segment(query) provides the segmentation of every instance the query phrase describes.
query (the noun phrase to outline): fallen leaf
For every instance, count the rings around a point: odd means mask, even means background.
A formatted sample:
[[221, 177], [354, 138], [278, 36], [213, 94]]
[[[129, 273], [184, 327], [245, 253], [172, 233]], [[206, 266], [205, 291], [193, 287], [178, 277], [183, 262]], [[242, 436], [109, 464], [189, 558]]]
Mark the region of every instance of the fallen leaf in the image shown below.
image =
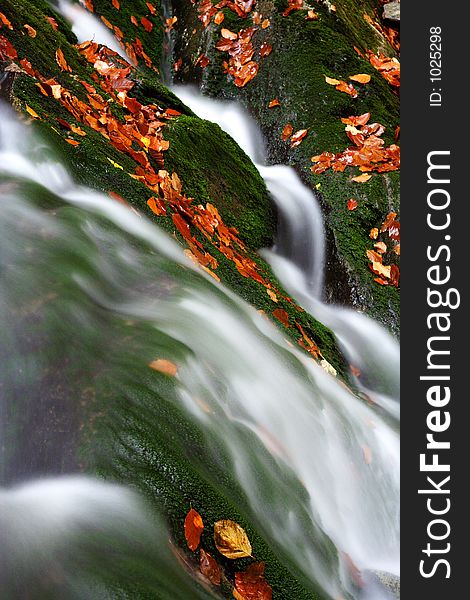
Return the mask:
[[272, 588], [267, 582], [264, 577], [265, 563], [262, 561], [250, 565], [244, 572], [235, 572], [235, 588], [244, 600], [272, 600]]
[[355, 210], [358, 206], [358, 202], [354, 199], [349, 199], [347, 202], [347, 207], [349, 211], [351, 211]]
[[306, 136], [308, 132], [308, 129], [301, 129], [291, 136], [290, 140], [291, 144], [291, 148], [293, 148], [299, 145]]
[[399, 243], [395, 245], [393, 249], [393, 252], [399, 256], [400, 256], [400, 243]]
[[30, 37], [35, 38], [37, 34], [36, 30], [28, 24], [25, 24], [24, 27]]
[[201, 68], [205, 68], [210, 64], [210, 60], [203, 52], [198, 58], [196, 62], [195, 61], [195, 66], [200, 66]]
[[266, 18], [261, 24], [262, 29], [265, 29], [269, 27], [271, 23], [270, 19]]
[[252, 553], [252, 548], [247, 535], [243, 528], [237, 523], [231, 520], [219, 520], [214, 525], [214, 541], [217, 548], [220, 553], [227, 558], [231, 559], [235, 559], [247, 557], [251, 557]]
[[54, 30], [58, 30], [58, 25], [56, 21], [53, 17], [47, 16], [45, 16], [46, 21], [47, 20]]
[[353, 75], [349, 76], [349, 79], [362, 84], [366, 84], [370, 82], [371, 78], [372, 77], [368, 74], [355, 74], [357, 75]]
[[201, 515], [195, 510], [192, 507], [187, 514], [184, 522], [184, 526], [185, 538], [188, 546], [191, 551], [195, 551], [199, 545], [200, 541], [201, 535], [204, 529], [204, 526]]
[[288, 123], [287, 123], [284, 128], [281, 134], [281, 138], [283, 141], [287, 141], [287, 139], [291, 136], [293, 132], [293, 128], [292, 124]]
[[379, 231], [378, 232], [378, 228], [373, 228], [370, 230], [369, 237], [372, 239], [377, 239]]
[[372, 176], [368, 173], [364, 173], [360, 175], [352, 178], [351, 181], [357, 182], [360, 183], [364, 183], [370, 180]]
[[387, 252], [387, 247], [385, 243], [381, 241], [379, 242], [377, 242], [374, 246], [380, 254], [383, 254]]
[[107, 158], [107, 159], [114, 167], [119, 169], [124, 170], [122, 166], [108, 157]]
[[397, 265], [393, 265], [391, 266], [390, 277], [390, 281], [391, 285], [398, 288], [399, 287], [400, 273], [399, 267]]
[[232, 40], [232, 41], [237, 39], [238, 35], [235, 33], [225, 28], [222, 28], [221, 31], [221, 36], [225, 39]]
[[150, 20], [145, 17], [142, 17], [141, 19], [141, 23], [144, 28], [147, 32], [151, 32], [153, 28], [153, 24]]
[[280, 101], [277, 98], [272, 100], [269, 103], [268, 108], [272, 108], [276, 107], [281, 106], [281, 105]]
[[352, 85], [347, 83], [348, 82], [340, 81], [338, 85], [336, 85], [336, 90], [347, 94], [354, 98], [358, 97], [358, 93], [357, 91]]
[[150, 362], [148, 366], [154, 370], [164, 374], [172, 377], [176, 376], [177, 372], [177, 366], [172, 362], [166, 359], [157, 359]]
[[67, 64], [65, 57], [62, 50], [59, 47], [56, 51], [55, 55], [57, 64], [58, 64], [62, 71], [66, 71], [70, 72], [72, 71], [71, 67]]
[[272, 45], [269, 44], [265, 42], [263, 42], [260, 48], [260, 50], [259, 52], [261, 57], [267, 57], [272, 51]]
[[340, 84], [341, 82], [342, 81], [333, 78], [327, 77], [329, 76], [324, 75], [326, 83], [330, 85], [334, 85], [335, 86]]
[[308, 10], [307, 14], [305, 18], [306, 20], [310, 21], [314, 21], [319, 19], [319, 15], [313, 10]]
[[289, 318], [288, 314], [284, 309], [278, 308], [273, 311], [273, 316], [287, 327], [290, 327]]
[[77, 146], [81, 143], [80, 142], [71, 138], [66, 138], [65, 141], [71, 145], [76, 147]]
[[7, 17], [2, 13], [0, 11], [0, 20], [8, 29], [13, 30], [13, 27], [11, 23]]
[[116, 10], [120, 10], [120, 5], [119, 0], [112, 0], [112, 4], [113, 6]]
[[25, 104], [25, 106], [26, 110], [31, 117], [35, 119], [40, 119], [40, 116], [27, 104]]
[[277, 303], [278, 301], [278, 299], [276, 295], [273, 291], [268, 288], [266, 290], [268, 295], [271, 299], [272, 301]]
[[223, 12], [221, 11], [220, 11], [216, 13], [214, 17], [214, 22], [216, 25], [220, 25], [224, 20], [225, 17]]
[[221, 581], [221, 569], [219, 565], [216, 561], [210, 554], [206, 552], [201, 547], [200, 552], [200, 560], [199, 567], [202, 574], [209, 579], [210, 582], [214, 585], [220, 585]]

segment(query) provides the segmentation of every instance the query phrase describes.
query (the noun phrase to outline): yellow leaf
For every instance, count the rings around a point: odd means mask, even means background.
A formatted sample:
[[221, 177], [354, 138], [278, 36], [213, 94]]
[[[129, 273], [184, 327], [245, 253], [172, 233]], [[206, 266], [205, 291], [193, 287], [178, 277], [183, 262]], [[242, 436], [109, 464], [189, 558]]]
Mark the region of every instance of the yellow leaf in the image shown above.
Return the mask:
[[388, 279], [390, 279], [391, 273], [391, 266], [387, 266], [375, 261], [372, 265], [374, 272], [387, 278]]
[[252, 547], [245, 531], [239, 524], [231, 520], [219, 520], [214, 525], [214, 539], [216, 547], [221, 554], [227, 558], [231, 559], [235, 559], [247, 557], [251, 557], [252, 553]]
[[173, 377], [177, 374], [177, 366], [172, 362], [166, 359], [157, 359], [150, 362], [148, 366], [154, 370]]
[[245, 600], [245, 598], [238, 592], [236, 588], [233, 588], [232, 592], [233, 596], [236, 600]]
[[26, 103], [25, 108], [29, 115], [35, 119], [40, 119], [40, 116], [27, 104]]
[[272, 290], [268, 289], [266, 290], [268, 295], [271, 299], [272, 300], [277, 303], [278, 301], [276, 294], [272, 291]]
[[53, 97], [56, 99], [60, 99], [62, 94], [62, 89], [61, 85], [57, 84], [50, 86], [52, 91]]
[[372, 239], [377, 239], [379, 231], [378, 232], [378, 228], [372, 228], [370, 231], [369, 237]]
[[364, 173], [360, 175], [353, 178], [352, 177], [352, 181], [360, 183], [364, 183], [370, 180], [372, 176], [368, 173]]
[[329, 76], [324, 75], [326, 83], [330, 84], [331, 85], [338, 85], [342, 82], [341, 81], [333, 78], [327, 77]]
[[362, 84], [366, 84], [370, 82], [371, 78], [371, 76], [367, 74], [355, 74], [357, 75], [353, 75], [349, 76], [349, 79], [358, 82]]
[[123, 167], [111, 159], [112, 158], [107, 157], [107, 160], [116, 168], [120, 168], [118, 169], [124, 170]]
[[385, 243], [381, 241], [374, 244], [374, 246], [379, 254], [383, 254], [387, 252], [387, 247]]
[[321, 189], [321, 183], [317, 183], [315, 186], [316, 189], [319, 190]]

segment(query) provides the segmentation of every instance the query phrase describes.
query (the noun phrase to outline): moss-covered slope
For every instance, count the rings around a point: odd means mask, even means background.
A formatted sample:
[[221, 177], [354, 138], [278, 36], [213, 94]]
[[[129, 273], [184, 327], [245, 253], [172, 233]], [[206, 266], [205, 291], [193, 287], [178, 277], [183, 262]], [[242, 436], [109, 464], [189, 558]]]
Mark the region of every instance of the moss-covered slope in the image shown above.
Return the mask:
[[[286, 16], [282, 14], [287, 6], [286, 0], [260, 0], [254, 8], [271, 22], [264, 30], [260, 25], [252, 38], [255, 49], [254, 59], [260, 64], [258, 74], [245, 87], [237, 88], [230, 76], [224, 73], [223, 61], [228, 60], [228, 54], [214, 49], [222, 27], [235, 32], [253, 25], [251, 12], [246, 18], [240, 18], [231, 10], [225, 7], [223, 24], [217, 26], [213, 22], [205, 29], [198, 17], [196, 7], [180, 0], [173, 0], [172, 5], [179, 22], [173, 35], [175, 40], [173, 61], [182, 58], [182, 64], [174, 77], [179, 81], [198, 82], [205, 93], [219, 97], [238, 99], [246, 105], [256, 118], [267, 140], [268, 161], [272, 163], [287, 163], [294, 166], [307, 184], [315, 189], [323, 206], [328, 234], [327, 296], [332, 300], [354, 305], [366, 311], [397, 333], [399, 325], [399, 291], [392, 286], [380, 287], [368, 267], [366, 249], [372, 247], [369, 230], [380, 226], [389, 211], [399, 212], [399, 173], [375, 174], [367, 184], [351, 182], [352, 177], [359, 174], [357, 169], [346, 169], [344, 173], [329, 172], [317, 176], [310, 172], [311, 158], [325, 151], [336, 153], [345, 150], [351, 143], [345, 133], [341, 118], [371, 112], [371, 122], [379, 122], [387, 128], [383, 137], [386, 145], [394, 143], [394, 133], [399, 121], [399, 99], [396, 93], [365, 57], [367, 49], [394, 57], [394, 52], [387, 40], [371, 23], [370, 18], [378, 22], [376, 0], [337, 0], [334, 12], [329, 2], [316, 2]], [[359, 93], [357, 99], [340, 92], [325, 82], [325, 76], [348, 81], [348, 76], [359, 73], [372, 75], [368, 85], [355, 84]], [[294, 131], [308, 128], [308, 135], [298, 147], [291, 149], [289, 143], [281, 140], [281, 133], [286, 123], [291, 123]], [[264, 42], [270, 44], [273, 50], [266, 58], [260, 59], [258, 52]], [[195, 64], [201, 53], [205, 53], [211, 63], [204, 69]], [[348, 198], [355, 198], [360, 206], [353, 212], [347, 209]], [[319, 19], [308, 21], [305, 17], [310, 6], [318, 15]], [[267, 106], [276, 97], [281, 105], [271, 109]]]

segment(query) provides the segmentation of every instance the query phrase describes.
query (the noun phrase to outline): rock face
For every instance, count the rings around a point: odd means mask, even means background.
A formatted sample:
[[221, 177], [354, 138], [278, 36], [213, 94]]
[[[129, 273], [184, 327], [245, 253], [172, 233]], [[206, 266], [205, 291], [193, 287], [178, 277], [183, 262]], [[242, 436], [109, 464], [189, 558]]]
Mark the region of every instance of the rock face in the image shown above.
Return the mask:
[[400, 1], [394, 1], [384, 5], [383, 12], [383, 19], [388, 20], [395, 22], [400, 22]]

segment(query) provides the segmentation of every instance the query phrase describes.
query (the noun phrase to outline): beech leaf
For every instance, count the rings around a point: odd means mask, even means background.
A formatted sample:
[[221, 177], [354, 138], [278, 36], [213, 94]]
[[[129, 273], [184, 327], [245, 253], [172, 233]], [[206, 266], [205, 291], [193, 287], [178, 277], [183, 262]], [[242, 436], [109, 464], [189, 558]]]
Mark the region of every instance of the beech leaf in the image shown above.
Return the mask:
[[199, 567], [202, 574], [209, 579], [210, 582], [214, 585], [220, 585], [221, 581], [221, 569], [219, 565], [213, 557], [203, 549], [201, 547], [200, 552], [200, 562]]
[[188, 512], [185, 519], [184, 526], [185, 538], [188, 546], [191, 551], [195, 551], [199, 545], [200, 541], [201, 535], [204, 529], [204, 526], [201, 515], [195, 510], [192, 507]]
[[357, 75], [353, 75], [349, 76], [349, 79], [357, 82], [362, 84], [366, 84], [370, 82], [371, 78], [371, 76], [367, 74], [355, 74]]
[[237, 523], [231, 520], [219, 520], [214, 525], [214, 541], [217, 548], [220, 553], [227, 558], [231, 559], [235, 559], [247, 557], [251, 557], [252, 553], [252, 548], [247, 535], [243, 528]]

